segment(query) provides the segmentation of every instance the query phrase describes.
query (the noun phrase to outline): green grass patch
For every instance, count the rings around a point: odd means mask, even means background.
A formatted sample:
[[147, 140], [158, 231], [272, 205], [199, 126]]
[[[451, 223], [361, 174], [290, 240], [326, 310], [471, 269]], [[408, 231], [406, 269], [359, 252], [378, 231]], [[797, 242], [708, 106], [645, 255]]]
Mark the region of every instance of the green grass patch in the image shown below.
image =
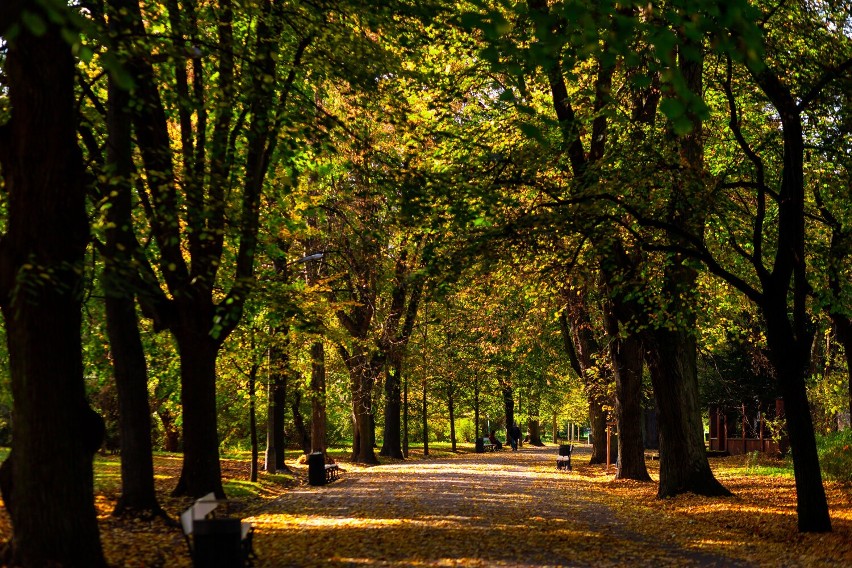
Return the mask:
[[263, 492], [262, 487], [260, 483], [241, 480], [230, 480], [223, 483], [223, 486], [226, 494], [230, 498], [258, 498], [262, 496]]

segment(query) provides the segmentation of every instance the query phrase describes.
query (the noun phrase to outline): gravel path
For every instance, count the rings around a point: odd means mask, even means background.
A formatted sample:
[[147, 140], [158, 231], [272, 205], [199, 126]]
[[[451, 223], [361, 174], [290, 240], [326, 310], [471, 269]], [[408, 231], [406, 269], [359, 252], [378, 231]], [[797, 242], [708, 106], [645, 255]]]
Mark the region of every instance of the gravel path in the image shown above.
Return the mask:
[[[526, 567], [539, 566], [748, 566], [731, 558], [680, 548], [629, 530], [620, 524], [618, 511], [595, 499], [594, 493], [585, 491], [583, 480], [555, 469], [555, 448], [524, 448], [517, 452], [506, 451], [484, 454], [463, 454], [450, 459], [414, 461], [364, 468], [350, 468], [339, 481], [323, 487], [306, 487], [292, 491], [270, 504], [262, 514], [250, 519], [256, 526], [255, 548], [259, 556], [258, 566], [402, 566], [407, 567], [440, 566]], [[588, 460], [582, 453], [574, 459]]]

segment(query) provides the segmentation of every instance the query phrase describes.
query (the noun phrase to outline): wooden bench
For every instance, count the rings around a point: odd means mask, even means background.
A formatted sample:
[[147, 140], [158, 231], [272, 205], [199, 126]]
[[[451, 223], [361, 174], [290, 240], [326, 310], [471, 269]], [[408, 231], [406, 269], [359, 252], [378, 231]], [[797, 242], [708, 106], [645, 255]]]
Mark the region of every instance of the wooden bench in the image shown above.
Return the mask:
[[491, 443], [489, 438], [487, 437], [483, 437], [482, 439], [483, 447], [484, 451], [495, 451], [496, 448], [494, 444]]
[[181, 514], [181, 524], [194, 566], [201, 567], [233, 567], [252, 566], [255, 558], [252, 542], [253, 530], [251, 524], [235, 518], [225, 517], [214, 517], [213, 513], [220, 503], [212, 492], [197, 500], [194, 504]]
[[327, 464], [324, 466], [325, 470], [326, 483], [329, 483], [335, 480], [339, 479], [340, 472], [341, 470], [337, 464]]
[[573, 449], [573, 445], [570, 444], [566, 445], [564, 444], [559, 446], [558, 455], [556, 461], [556, 466], [557, 470], [566, 470], [564, 471], [572, 470], [571, 461], [571, 456]]

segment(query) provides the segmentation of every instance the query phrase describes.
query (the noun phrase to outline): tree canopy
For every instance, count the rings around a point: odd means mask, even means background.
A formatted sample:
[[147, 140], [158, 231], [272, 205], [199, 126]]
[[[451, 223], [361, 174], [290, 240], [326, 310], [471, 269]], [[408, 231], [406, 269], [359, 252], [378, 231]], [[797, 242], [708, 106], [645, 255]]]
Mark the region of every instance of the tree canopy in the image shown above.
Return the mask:
[[[184, 455], [175, 495], [225, 497], [219, 460], [223, 447], [258, 447], [257, 415], [266, 411], [267, 467], [284, 467], [285, 445], [318, 452], [346, 439], [357, 463], [378, 463], [377, 455], [404, 458], [410, 440], [471, 440], [521, 421], [535, 444], [558, 420], [587, 423], [595, 440], [592, 462], [600, 461], [605, 423], [618, 422], [618, 477], [646, 481], [644, 415], [657, 413], [660, 462], [658, 496], [730, 494], [710, 471], [704, 446], [705, 408], [782, 397], [796, 480], [799, 529], [818, 532], [831, 530], [814, 433], [848, 426], [852, 409], [852, 218], [850, 214], [852, 10], [846, 0], [601, 2], [584, 0], [369, 2], [112, 0], [89, 3], [9, 0], [0, 7], [0, 215], [0, 441], [14, 449], [0, 470], [0, 486], [14, 523], [13, 555], [21, 563], [103, 564], [91, 501], [91, 456], [103, 437], [123, 454], [123, 511], [159, 513], [150, 455], [156, 445]], [[46, 514], [62, 526], [39, 537], [29, 512], [48, 490], [62, 496]], [[60, 449], [74, 475], [35, 474], [40, 458]], [[73, 552], [68, 545], [85, 532], [86, 547]]]

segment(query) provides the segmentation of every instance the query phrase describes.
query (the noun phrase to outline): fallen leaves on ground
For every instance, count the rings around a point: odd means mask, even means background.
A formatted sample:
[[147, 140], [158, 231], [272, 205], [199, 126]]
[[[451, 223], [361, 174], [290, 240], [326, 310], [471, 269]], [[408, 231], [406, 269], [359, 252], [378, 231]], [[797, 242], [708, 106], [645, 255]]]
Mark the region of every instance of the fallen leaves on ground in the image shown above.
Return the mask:
[[[306, 566], [491, 566], [638, 565], [649, 566], [728, 565], [787, 566], [852, 565], [852, 487], [826, 483], [834, 531], [827, 534], [799, 534], [796, 529], [794, 480], [790, 477], [751, 476], [740, 457], [710, 459], [719, 480], [736, 494], [730, 498], [708, 498], [689, 494], [657, 501], [656, 484], [613, 480], [613, 470], [583, 464], [589, 455], [575, 454], [573, 472], [555, 470], [555, 446], [483, 454], [462, 453], [449, 456], [395, 460], [370, 468], [338, 461], [345, 471], [340, 481], [319, 488], [306, 485], [306, 466], [291, 462], [295, 477], [262, 475], [260, 484], [248, 484], [248, 462], [223, 459], [223, 475], [230, 491], [240, 493], [228, 503], [230, 512], [254, 523], [259, 567]], [[108, 561], [115, 566], [191, 566], [182, 532], [160, 520], [138, 521], [110, 517], [119, 489], [113, 462], [105, 461], [96, 465], [101, 536]], [[190, 501], [167, 497], [180, 471], [180, 456], [156, 457], [157, 484], [163, 506], [175, 520]], [[0, 533], [8, 535], [9, 525], [5, 510], [0, 507]], [[648, 462], [653, 478], [655, 462]]]

